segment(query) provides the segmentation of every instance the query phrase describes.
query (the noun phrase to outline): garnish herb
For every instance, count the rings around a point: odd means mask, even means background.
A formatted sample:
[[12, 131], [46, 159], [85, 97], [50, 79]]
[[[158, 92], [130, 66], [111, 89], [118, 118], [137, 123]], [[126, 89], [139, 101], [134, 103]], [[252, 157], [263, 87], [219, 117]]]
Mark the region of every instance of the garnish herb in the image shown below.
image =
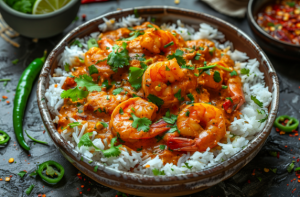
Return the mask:
[[141, 118], [139, 118], [132, 113], [131, 114], [133, 122], [132, 123], [132, 127], [137, 129], [139, 131], [148, 132], [150, 128], [151, 122], [152, 124], [152, 121], [145, 117]]
[[188, 111], [184, 114], [188, 117], [189, 117], [190, 112]]
[[165, 145], [161, 145], [158, 147], [162, 150], [165, 150], [166, 145], [165, 147]]
[[170, 71], [170, 69], [167, 65], [166, 67], [166, 71]]
[[94, 74], [98, 74], [98, 69], [94, 66], [96, 65], [92, 65], [88, 67], [89, 71], [90, 76], [91, 75]]
[[240, 72], [242, 73], [240, 74], [247, 74], [245, 75], [249, 76], [250, 70], [245, 68], [242, 68]]
[[157, 169], [155, 167], [152, 171], [154, 176], [165, 175], [165, 172], [164, 171], [160, 171]]
[[179, 91], [174, 95], [179, 101], [184, 101], [184, 99], [185, 98], [181, 97], [181, 89], [177, 90]]
[[115, 45], [111, 48], [113, 48], [112, 52], [108, 55], [108, 60], [107, 62], [109, 66], [110, 64], [111, 69], [115, 72], [119, 71], [118, 70], [118, 68], [122, 68], [129, 65], [129, 62], [130, 58], [128, 54], [128, 50], [126, 49], [127, 45], [127, 43], [123, 42], [122, 45], [123, 46]]
[[94, 82], [92, 77], [85, 74], [84, 75], [80, 75], [79, 78], [75, 78], [75, 82], [77, 83], [77, 87], [81, 87], [81, 88], [85, 87], [88, 91], [92, 92], [93, 91], [101, 91], [102, 89], [99, 85]]
[[90, 38], [87, 43], [88, 47], [88, 49], [92, 48], [93, 47], [97, 47], [98, 48], [99, 47], [97, 42], [95, 38]]
[[31, 185], [30, 185], [28, 189], [27, 188], [25, 192], [27, 195], [31, 195], [30, 194], [32, 191], [35, 185], [33, 184]]
[[212, 65], [208, 66], [207, 67], [205, 63], [203, 67], [196, 68], [199, 70], [200, 70], [204, 69], [202, 70], [210, 69], [216, 67], [220, 68], [220, 69], [230, 72], [232, 71], [228, 68], [221, 66], [217, 64]]
[[102, 87], [105, 87], [106, 89], [107, 90], [111, 88], [112, 86], [113, 85], [109, 85], [109, 83], [107, 79], [102, 83]]
[[136, 31], [135, 31], [131, 37], [120, 39], [117, 41], [129, 41], [133, 40], [139, 36], [144, 34], [145, 33], [139, 30], [138, 30]]
[[171, 124], [175, 124], [176, 120], [177, 120], [177, 116], [173, 114], [170, 113], [170, 110], [168, 110], [163, 118], [163, 120], [167, 123]]
[[98, 166], [95, 166], [93, 171], [96, 172], [97, 172], [98, 168]]
[[201, 56], [201, 54], [200, 53], [196, 53], [195, 57], [194, 58], [195, 60], [199, 60]]
[[20, 171], [18, 174], [22, 179], [27, 172], [23, 171]]
[[234, 69], [230, 74], [230, 76], [237, 76], [237, 73]]
[[232, 101], [231, 97], [227, 97], [226, 99], [230, 101], [232, 103], [233, 103], [233, 99]]
[[212, 56], [216, 49], [215, 47], [210, 47], [209, 52], [211, 56]]
[[122, 116], [124, 113], [123, 109], [121, 108], [120, 107], [119, 112]]
[[130, 67], [129, 70], [129, 80], [128, 80], [131, 85], [135, 90], [139, 90], [141, 88], [142, 80], [143, 75], [145, 70], [140, 68], [134, 67]]
[[66, 72], [70, 72], [70, 65], [67, 63], [65, 63], [64, 67]]
[[180, 66], [185, 65], [186, 63], [185, 59], [183, 57], [184, 52], [181, 50], [177, 49], [176, 52], [171, 55], [169, 55], [167, 56], [168, 60], [170, 60], [174, 58], [176, 58], [177, 62]]
[[159, 107], [164, 104], [164, 101], [158, 97], [152, 94], [149, 94], [147, 97], [149, 101], [155, 104]]
[[189, 169], [192, 169], [193, 167], [194, 166], [189, 166], [187, 162], [183, 163], [186, 165], [182, 167], [185, 167]]
[[155, 139], [158, 140], [155, 142], [158, 142], [162, 140], [163, 138], [161, 136], [157, 135], [156, 137], [155, 135]]
[[113, 95], [115, 95], [120, 94], [123, 90], [123, 88], [119, 88], [115, 89], [112, 91]]
[[81, 48], [82, 47], [84, 46], [79, 42], [81, 41], [78, 40], [76, 40], [72, 42], [71, 45], [72, 47], [72, 45], [76, 45]]
[[227, 89], [228, 87], [229, 86], [222, 85], [222, 89]]
[[137, 151], [142, 151], [143, 148], [137, 148]]
[[113, 156], [116, 157], [120, 155], [121, 153], [122, 152], [118, 149], [123, 145], [114, 146], [115, 143], [117, 139], [117, 137], [113, 138], [112, 138], [111, 142], [111, 146], [110, 149], [105, 150], [101, 150], [105, 157], [109, 157]]
[[222, 80], [219, 72], [217, 71], [215, 71], [214, 74], [213, 79], [214, 77], [214, 81], [218, 83]]
[[194, 98], [193, 94], [189, 93], [187, 96], [190, 100], [190, 101], [194, 102]]
[[125, 143], [125, 141], [121, 139], [119, 132], [117, 132], [117, 139], [118, 139], [120, 143]]

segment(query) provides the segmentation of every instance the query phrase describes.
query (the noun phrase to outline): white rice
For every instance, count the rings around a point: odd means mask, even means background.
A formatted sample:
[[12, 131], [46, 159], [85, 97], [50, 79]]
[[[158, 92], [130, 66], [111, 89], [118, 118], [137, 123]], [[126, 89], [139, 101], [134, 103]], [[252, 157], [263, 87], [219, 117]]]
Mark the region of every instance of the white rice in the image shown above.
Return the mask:
[[[161, 159], [157, 156], [153, 159], [146, 157], [142, 157], [142, 153], [132, 151], [131, 153], [123, 146], [120, 156], [107, 158], [103, 157], [101, 152], [96, 152], [93, 147], [77, 146], [80, 138], [83, 134], [87, 127], [87, 124], [79, 127], [74, 127], [72, 132], [63, 131], [61, 134], [66, 141], [79, 152], [85, 156], [101, 163], [105, 163], [107, 167], [124, 171], [129, 171], [133, 168], [135, 173], [149, 175], [153, 175], [152, 169], [157, 169], [164, 172], [167, 175], [172, 175], [198, 171], [217, 164], [226, 160], [236, 153], [240, 151], [254, 138], [255, 134], [262, 130], [267, 121], [262, 123], [258, 122], [267, 115], [258, 113], [263, 109], [267, 113], [267, 109], [272, 99], [272, 95], [265, 86], [264, 75], [259, 69], [259, 62], [255, 59], [249, 59], [247, 54], [234, 49], [230, 41], [225, 42], [225, 36], [216, 29], [205, 23], [200, 24], [198, 31], [178, 20], [176, 24], [164, 24], [160, 27], [164, 30], [174, 30], [182, 36], [186, 40], [208, 39], [213, 40], [217, 48], [222, 49], [229, 48], [228, 53], [235, 62], [235, 69], [239, 71], [244, 68], [249, 69], [251, 73], [248, 75], [240, 74], [243, 84], [243, 88], [246, 101], [240, 110], [242, 114], [240, 119], [236, 119], [232, 122], [226, 135], [227, 139], [227, 144], [218, 143], [223, 149], [211, 151], [209, 148], [204, 152], [196, 152], [191, 155], [188, 153], [183, 155], [178, 161], [177, 165], [170, 163], [164, 165]], [[74, 46], [66, 47], [60, 58], [59, 63], [60, 68], [55, 69], [55, 77], [50, 77], [49, 87], [46, 91], [47, 104], [51, 113], [56, 116], [53, 122], [58, 123], [59, 108], [63, 105], [63, 99], [59, 98], [63, 90], [61, 87], [66, 79], [71, 73], [67, 73], [64, 69], [65, 64], [73, 64], [75, 57], [84, 58], [84, 54], [87, 50], [86, 41], [92, 37], [97, 38], [100, 32], [95, 32], [88, 36], [77, 40], [81, 42], [83, 47]], [[101, 32], [116, 29], [122, 27], [130, 27], [143, 24], [144, 19], [140, 18], [135, 18], [134, 15], [122, 18], [117, 21], [113, 19], [108, 20], [104, 19], [105, 23], [98, 26]], [[94, 130], [92, 138], [94, 145], [98, 148], [103, 149], [108, 148], [106, 139], [93, 139], [96, 133]], [[254, 96], [263, 103], [263, 108], [261, 108], [251, 100], [251, 95]], [[77, 120], [70, 118], [74, 122], [81, 122], [80, 118]], [[236, 135], [232, 143], [230, 139], [233, 135]]]

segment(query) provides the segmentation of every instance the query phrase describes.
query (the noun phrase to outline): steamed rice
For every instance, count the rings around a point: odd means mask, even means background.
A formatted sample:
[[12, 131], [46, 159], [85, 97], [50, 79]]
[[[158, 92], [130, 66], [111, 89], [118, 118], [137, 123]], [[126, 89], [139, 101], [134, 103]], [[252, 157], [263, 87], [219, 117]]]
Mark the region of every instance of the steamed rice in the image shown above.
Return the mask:
[[[205, 23], [200, 24], [198, 32], [190, 26], [183, 24], [179, 19], [176, 24], [164, 24], [160, 26], [164, 30], [174, 30], [182, 36], [186, 40], [208, 39], [213, 41], [218, 49], [222, 49], [229, 48], [228, 53], [235, 62], [235, 69], [239, 71], [244, 68], [251, 70], [248, 75], [239, 73], [243, 83], [243, 89], [246, 101], [240, 109], [242, 114], [239, 120], [235, 118], [226, 134], [227, 140], [227, 144], [218, 143], [223, 149], [211, 151], [209, 148], [204, 152], [196, 152], [191, 155], [191, 153], [184, 154], [178, 161], [177, 165], [170, 163], [164, 165], [161, 159], [157, 155], [153, 160], [149, 157], [142, 157], [142, 153], [131, 151], [131, 153], [124, 147], [119, 156], [107, 158], [103, 157], [101, 152], [95, 152], [93, 147], [81, 146], [79, 149], [77, 145], [88, 124], [83, 125], [81, 129], [77, 127], [73, 127], [73, 133], [64, 131], [60, 134], [74, 149], [86, 157], [98, 162], [103, 163], [108, 167], [118, 170], [129, 171], [133, 168], [133, 171], [140, 174], [153, 175], [152, 169], [163, 170], [166, 175], [172, 175], [198, 171], [217, 164], [226, 160], [236, 153], [240, 151], [254, 138], [255, 134], [261, 131], [267, 122], [260, 123], [259, 121], [267, 115], [259, 112], [263, 110], [267, 113], [269, 105], [272, 99], [272, 94], [268, 91], [268, 87], [265, 86], [264, 75], [259, 69], [259, 62], [255, 59], [249, 59], [247, 54], [234, 49], [230, 41], [225, 42], [225, 36], [216, 29]], [[50, 111], [55, 117], [53, 122], [58, 123], [59, 110], [65, 101], [60, 96], [63, 90], [62, 86], [69, 75], [64, 69], [65, 63], [72, 64], [76, 57], [84, 58], [84, 53], [88, 51], [86, 43], [91, 37], [97, 38], [101, 32], [116, 29], [122, 27], [130, 27], [140, 25], [145, 19], [135, 18], [132, 14], [131, 16], [121, 18], [118, 22], [114, 19], [108, 20], [104, 18], [105, 23], [99, 25], [100, 32], [96, 32], [84, 38], [77, 39], [83, 46], [82, 48], [75, 46], [66, 47], [59, 60], [59, 67], [55, 69], [53, 77], [50, 77], [49, 86], [46, 92], [47, 104]], [[108, 141], [94, 138], [96, 131], [93, 131], [92, 141], [97, 148], [103, 149], [108, 148]], [[251, 95], [256, 96], [257, 99], [263, 102], [263, 108], [261, 108], [251, 100]], [[234, 135], [236, 136], [233, 142], [229, 139]], [[81, 120], [70, 119], [74, 122], [81, 122]], [[190, 169], [185, 166], [192, 166]], [[146, 169], [145, 166], [151, 166]]]

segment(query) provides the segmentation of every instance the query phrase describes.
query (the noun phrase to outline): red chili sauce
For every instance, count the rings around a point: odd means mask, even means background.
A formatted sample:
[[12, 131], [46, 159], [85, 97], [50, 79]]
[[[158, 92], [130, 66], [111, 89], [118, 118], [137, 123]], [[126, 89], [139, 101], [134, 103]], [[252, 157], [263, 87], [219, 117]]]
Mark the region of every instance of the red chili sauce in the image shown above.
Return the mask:
[[293, 44], [299, 45], [300, 41], [300, 1], [282, 0], [277, 0], [263, 7], [258, 14], [256, 20], [259, 26], [264, 30], [270, 35], [276, 39]]

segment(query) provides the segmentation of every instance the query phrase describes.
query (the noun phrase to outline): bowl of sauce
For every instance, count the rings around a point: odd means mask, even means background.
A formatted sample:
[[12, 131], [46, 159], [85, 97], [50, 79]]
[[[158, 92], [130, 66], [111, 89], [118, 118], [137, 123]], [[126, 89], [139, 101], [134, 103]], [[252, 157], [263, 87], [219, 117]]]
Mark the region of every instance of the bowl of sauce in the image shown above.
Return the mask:
[[278, 57], [300, 60], [300, 1], [284, 0], [279, 0], [275, 1], [269, 0], [250, 0], [248, 6], [248, 11], [247, 15], [250, 26], [258, 42], [263, 49], [267, 52]]

